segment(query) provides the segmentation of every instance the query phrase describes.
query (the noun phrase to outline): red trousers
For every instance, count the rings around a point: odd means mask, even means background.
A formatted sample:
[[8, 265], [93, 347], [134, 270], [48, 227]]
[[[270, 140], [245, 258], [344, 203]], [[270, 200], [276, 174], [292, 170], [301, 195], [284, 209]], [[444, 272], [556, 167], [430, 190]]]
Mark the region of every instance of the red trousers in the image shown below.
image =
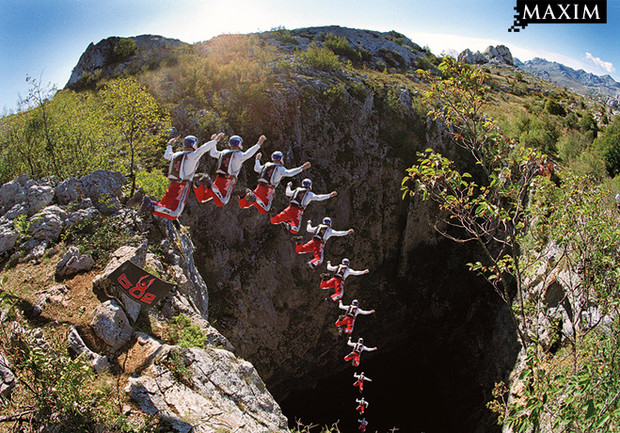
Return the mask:
[[153, 214], [164, 218], [173, 220], [179, 217], [183, 210], [191, 189], [190, 181], [185, 181], [181, 183], [171, 182], [166, 192], [160, 202], [154, 203]]
[[363, 391], [364, 381], [362, 380], [357, 380], [353, 385], [354, 387], [358, 387], [359, 391], [361, 392]]
[[344, 333], [351, 334], [354, 326], [355, 318], [350, 316], [344, 316], [343, 318], [336, 321], [335, 324], [338, 327], [345, 327]]
[[331, 301], [337, 301], [343, 297], [344, 279], [337, 277], [333, 277], [328, 280], [321, 281], [320, 286], [321, 289], [326, 289], [331, 288], [335, 289], [335, 293], [330, 296]]
[[364, 414], [365, 410], [365, 406], [360, 404], [361, 405], [358, 405], [356, 409], [360, 414]]
[[236, 177], [228, 177], [221, 175], [217, 175], [216, 178], [211, 187], [207, 188], [201, 184], [194, 188], [194, 192], [199, 203], [204, 203], [213, 200], [214, 204], [221, 207], [228, 203], [229, 200], [237, 181]]
[[366, 425], [362, 424], [360, 424], [359, 429], [362, 432], [366, 432]]
[[271, 217], [270, 220], [272, 224], [286, 223], [289, 227], [290, 233], [296, 234], [299, 232], [299, 228], [302, 220], [303, 213], [303, 209], [296, 206], [290, 205], [278, 214]]
[[267, 213], [270, 209], [272, 202], [275, 187], [262, 184], [258, 184], [258, 185], [253, 192], [255, 197], [255, 200], [251, 202], [246, 201], [246, 196], [239, 199], [239, 203], [240, 207], [245, 208], [249, 207], [254, 206], [258, 209], [261, 214]]
[[358, 367], [360, 363], [360, 357], [361, 353], [358, 353], [353, 351], [344, 357], [344, 360], [348, 362], [350, 360], [352, 360], [352, 364], [354, 367]]
[[313, 253], [314, 257], [309, 263], [312, 267], [316, 267], [323, 263], [324, 242], [316, 238], [313, 238], [308, 242], [304, 244], [296, 244], [296, 251], [298, 254], [307, 253]]

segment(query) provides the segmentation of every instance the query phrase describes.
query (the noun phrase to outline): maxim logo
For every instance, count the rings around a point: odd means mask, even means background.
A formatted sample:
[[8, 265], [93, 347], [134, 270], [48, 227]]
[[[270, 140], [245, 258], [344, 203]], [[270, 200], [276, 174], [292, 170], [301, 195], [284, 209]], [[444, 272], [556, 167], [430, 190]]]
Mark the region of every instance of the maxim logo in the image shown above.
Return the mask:
[[594, 23], [603, 24], [607, 22], [607, 7], [606, 0], [582, 0], [569, 2], [558, 0], [554, 1], [542, 0], [517, 0], [517, 4], [515, 8], [514, 23], [508, 30], [510, 32], [518, 32], [529, 24], [542, 23]]

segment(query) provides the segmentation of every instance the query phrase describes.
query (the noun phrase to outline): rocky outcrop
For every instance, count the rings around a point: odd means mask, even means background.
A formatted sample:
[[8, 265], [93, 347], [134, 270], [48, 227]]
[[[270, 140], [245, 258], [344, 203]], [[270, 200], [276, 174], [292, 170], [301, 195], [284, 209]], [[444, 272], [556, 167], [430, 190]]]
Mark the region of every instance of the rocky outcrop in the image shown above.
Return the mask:
[[104, 75], [119, 74], [129, 66], [140, 69], [138, 68], [148, 61], [149, 57], [153, 57], [158, 50], [170, 50], [187, 44], [175, 39], [170, 39], [154, 35], [143, 35], [129, 38], [135, 43], [137, 51], [133, 56], [128, 58], [118, 59], [115, 54], [115, 48], [121, 39], [120, 37], [112, 37], [102, 40], [96, 44], [91, 43], [81, 56], [77, 64], [74, 68], [66, 87], [72, 88], [79, 84], [80, 81], [85, 73], [92, 74], [99, 70]]
[[[290, 30], [290, 37], [296, 43], [282, 43], [278, 36], [278, 32], [268, 32], [260, 36], [271, 37], [271, 42], [278, 46], [281, 50], [293, 52], [300, 49], [306, 49], [312, 43], [324, 44], [327, 37], [331, 35], [343, 39], [348, 42], [350, 50], [348, 50], [349, 60], [361, 61], [370, 68], [382, 70], [388, 68], [404, 69], [415, 68], [419, 59], [429, 55], [420, 46], [405, 36], [395, 31], [383, 32], [350, 28], [338, 26], [323, 26]], [[348, 53], [339, 53], [345, 57]], [[353, 55], [356, 50], [357, 54]]]
[[496, 63], [514, 66], [514, 59], [509, 49], [503, 45], [496, 46], [490, 46], [482, 53], [478, 51], [474, 54], [471, 50], [467, 49], [460, 53], [457, 61], [470, 64], [478, 64], [478, 65], [490, 63]]
[[134, 347], [129, 352], [129, 356], [139, 351], [145, 362], [140, 365], [141, 375], [129, 379], [126, 390], [145, 413], [156, 414], [169, 422], [172, 428], [178, 432], [189, 432], [240, 431], [252, 433], [288, 432], [286, 419], [266, 388], [263, 382], [251, 364], [236, 357], [229, 351], [215, 348], [186, 348], [164, 345], [141, 333]]

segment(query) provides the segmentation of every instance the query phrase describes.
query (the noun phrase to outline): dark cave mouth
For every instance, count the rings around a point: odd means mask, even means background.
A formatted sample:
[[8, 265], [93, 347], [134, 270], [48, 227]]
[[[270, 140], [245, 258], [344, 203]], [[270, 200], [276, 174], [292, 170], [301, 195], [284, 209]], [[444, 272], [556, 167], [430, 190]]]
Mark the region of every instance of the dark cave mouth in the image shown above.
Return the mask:
[[[490, 412], [485, 406], [491, 391], [480, 385], [473, 371], [455, 366], [467, 361], [458, 355], [447, 352], [421, 358], [417, 344], [406, 344], [399, 349], [387, 353], [367, 356], [358, 368], [348, 367], [341, 371], [319, 380], [313, 388], [291, 390], [287, 397], [278, 402], [289, 421], [289, 428], [296, 428], [298, 420], [303, 425], [333, 426], [336, 422], [341, 433], [358, 432], [360, 416], [356, 410], [356, 399], [363, 397], [369, 404], [364, 416], [368, 422], [367, 431], [381, 433], [390, 431], [436, 433], [464, 433], [477, 431], [494, 432], [501, 431]], [[354, 379], [353, 374], [362, 371], [374, 382], [366, 382], [362, 394], [353, 385]]]

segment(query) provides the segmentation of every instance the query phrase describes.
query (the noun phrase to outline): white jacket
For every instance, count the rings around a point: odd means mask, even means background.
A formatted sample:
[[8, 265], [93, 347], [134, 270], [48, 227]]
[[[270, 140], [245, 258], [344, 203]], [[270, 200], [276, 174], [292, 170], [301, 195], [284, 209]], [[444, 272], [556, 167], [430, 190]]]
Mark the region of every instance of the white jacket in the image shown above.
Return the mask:
[[[200, 158], [208, 151], [215, 147], [218, 141], [214, 139], [205, 143], [194, 151], [189, 151], [183, 160], [179, 172], [181, 180], [190, 180], [194, 177]], [[168, 142], [166, 150], [164, 154], [164, 158], [171, 161], [178, 156], [186, 151], [173, 152], [172, 140]]]
[[[230, 176], [237, 177], [240, 171], [243, 162], [251, 157], [259, 150], [260, 146], [258, 143], [253, 146], [244, 152], [240, 150], [235, 150], [230, 162], [229, 173]], [[230, 149], [227, 149], [220, 151], [214, 146], [210, 151], [210, 156], [214, 158], [219, 158], [221, 154]]]
[[[332, 229], [331, 227], [327, 227], [327, 229], [323, 237], [323, 242], [325, 242], [332, 236], [344, 236], [348, 235], [348, 231], [337, 231]], [[310, 221], [308, 221], [307, 224], [307, 232], [311, 233], [314, 235], [317, 231], [321, 225], [315, 226], [317, 227], [312, 226]]]
[[[275, 171], [272, 176], [272, 186], [277, 187], [283, 177], [291, 177], [296, 175], [303, 171], [303, 169], [301, 166], [293, 169], [288, 169], [282, 165], [278, 164]], [[263, 170], [266, 164], [262, 164], [259, 159], [256, 159], [254, 171], [260, 174]]]
[[[342, 276], [343, 280], [347, 278], [349, 275], [353, 275], [357, 276], [362, 275], [366, 272], [364, 271], [357, 271], [352, 269], [347, 266]], [[344, 266], [346, 265], [342, 265], [332, 266], [330, 262], [327, 262], [327, 269], [332, 272], [333, 272], [337, 271], [340, 266]]]
[[[301, 205], [304, 210], [306, 206], [312, 201], [320, 201], [325, 200], [331, 197], [331, 194], [315, 194], [311, 191], [309, 191], [304, 195]], [[299, 190], [306, 189], [301, 187], [296, 188], [295, 190], [291, 189], [288, 184], [286, 190], [286, 195], [292, 198]]]
[[[367, 315], [372, 314], [372, 311], [370, 311], [362, 310], [362, 309], [358, 307], [355, 311], [354, 313], [355, 317], [360, 314], [363, 315]], [[343, 305], [342, 301], [340, 299], [339, 304], [339, 308], [343, 310], [348, 311], [351, 306]]]

